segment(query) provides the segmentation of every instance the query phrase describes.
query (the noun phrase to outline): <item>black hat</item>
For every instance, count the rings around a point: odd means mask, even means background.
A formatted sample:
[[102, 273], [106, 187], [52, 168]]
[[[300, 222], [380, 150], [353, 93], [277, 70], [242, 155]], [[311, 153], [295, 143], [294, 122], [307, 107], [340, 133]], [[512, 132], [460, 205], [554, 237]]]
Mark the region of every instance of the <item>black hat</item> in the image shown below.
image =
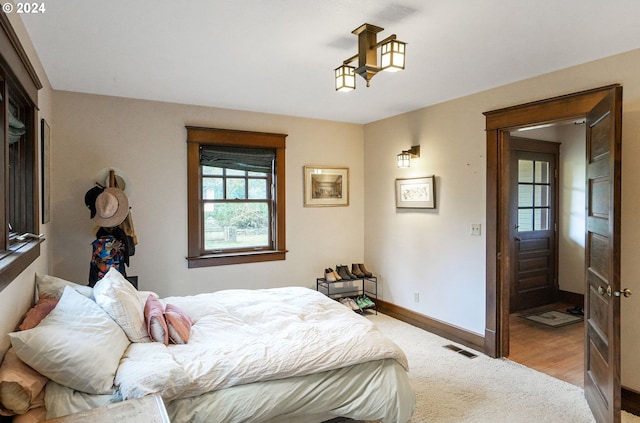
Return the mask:
[[91, 213], [90, 218], [93, 219], [96, 213], [96, 209], [95, 205], [97, 197], [104, 191], [104, 187], [103, 187], [97, 185], [87, 191], [85, 195], [85, 199], [84, 199], [86, 206], [90, 209]]

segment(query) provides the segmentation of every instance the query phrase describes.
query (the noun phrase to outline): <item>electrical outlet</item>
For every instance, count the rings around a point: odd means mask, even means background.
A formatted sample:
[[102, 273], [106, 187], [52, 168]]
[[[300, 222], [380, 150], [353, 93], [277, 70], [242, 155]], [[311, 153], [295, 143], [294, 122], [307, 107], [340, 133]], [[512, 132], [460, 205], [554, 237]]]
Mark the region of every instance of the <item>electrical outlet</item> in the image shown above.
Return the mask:
[[478, 223], [474, 224], [473, 223], [471, 224], [470, 235], [475, 236], [480, 236], [481, 234], [481, 224]]
[[414, 301], [415, 303], [419, 303], [420, 296], [419, 292], [414, 292]]

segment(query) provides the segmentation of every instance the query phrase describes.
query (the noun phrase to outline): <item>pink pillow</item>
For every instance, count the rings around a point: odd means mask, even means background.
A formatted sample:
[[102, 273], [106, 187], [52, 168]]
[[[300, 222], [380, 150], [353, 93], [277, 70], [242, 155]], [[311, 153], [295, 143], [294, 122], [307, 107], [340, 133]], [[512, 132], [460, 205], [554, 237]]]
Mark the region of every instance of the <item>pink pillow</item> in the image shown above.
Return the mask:
[[20, 331], [25, 330], [31, 329], [37, 326], [55, 307], [58, 303], [58, 299], [51, 297], [40, 297], [38, 301], [35, 306], [28, 310], [22, 323], [18, 328]]
[[147, 326], [147, 331], [150, 338], [155, 342], [162, 342], [167, 346], [169, 342], [169, 333], [167, 329], [167, 324], [164, 315], [163, 307], [159, 300], [152, 295], [149, 295], [146, 301], [144, 309], [144, 315]]
[[186, 344], [189, 339], [192, 323], [189, 317], [181, 310], [177, 306], [167, 303], [165, 311], [165, 316], [170, 339], [174, 344]]

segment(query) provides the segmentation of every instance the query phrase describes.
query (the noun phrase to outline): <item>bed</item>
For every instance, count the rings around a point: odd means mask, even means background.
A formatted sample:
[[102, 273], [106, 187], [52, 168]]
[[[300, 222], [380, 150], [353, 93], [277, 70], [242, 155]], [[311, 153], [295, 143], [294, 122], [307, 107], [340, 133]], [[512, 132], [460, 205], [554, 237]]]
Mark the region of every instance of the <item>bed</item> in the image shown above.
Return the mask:
[[[49, 276], [36, 276], [37, 291], [40, 301], [27, 315], [23, 329], [9, 334], [12, 346], [0, 368], [0, 414], [18, 414], [14, 420], [19, 423], [35, 422], [150, 394], [161, 394], [172, 422], [225, 422], [310, 423], [326, 421], [340, 416], [360, 420], [405, 423], [410, 419], [416, 401], [408, 377], [408, 364], [404, 353], [366, 318], [318, 292], [307, 288], [297, 287], [251, 290], [236, 289], [196, 295], [158, 299], [164, 305], [170, 304], [184, 313], [192, 323], [186, 344], [166, 344], [151, 341], [144, 313], [145, 300], [154, 293], [136, 291], [117, 271], [112, 270], [93, 289]], [[6, 399], [6, 362], [17, 358], [22, 365], [28, 364], [41, 379], [34, 383], [11, 379], [13, 391], [23, 390], [19, 408], [15, 398]], [[49, 299], [55, 303], [47, 312], [34, 312]]]

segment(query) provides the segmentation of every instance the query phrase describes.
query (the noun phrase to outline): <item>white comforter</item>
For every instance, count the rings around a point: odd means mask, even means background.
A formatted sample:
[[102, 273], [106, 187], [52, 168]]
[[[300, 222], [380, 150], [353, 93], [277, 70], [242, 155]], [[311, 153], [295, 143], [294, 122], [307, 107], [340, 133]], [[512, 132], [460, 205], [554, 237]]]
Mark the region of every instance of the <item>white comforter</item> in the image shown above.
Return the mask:
[[185, 297], [167, 297], [163, 302], [177, 305], [191, 317], [194, 323], [188, 345], [164, 345], [157, 343], [132, 343], [121, 361], [115, 381], [125, 399], [138, 397], [152, 393], [158, 393], [167, 400], [193, 397], [209, 392], [238, 385], [311, 374], [350, 366], [354, 364], [384, 359], [394, 359], [407, 370], [408, 366], [405, 354], [366, 319], [320, 293], [306, 288], [294, 287], [260, 290], [230, 290]]

